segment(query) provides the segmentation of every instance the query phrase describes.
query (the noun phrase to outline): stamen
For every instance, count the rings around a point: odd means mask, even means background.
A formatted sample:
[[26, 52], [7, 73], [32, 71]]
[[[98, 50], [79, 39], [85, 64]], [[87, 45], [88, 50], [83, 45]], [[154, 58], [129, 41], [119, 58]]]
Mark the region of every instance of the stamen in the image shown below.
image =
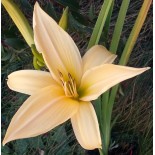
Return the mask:
[[75, 78], [74, 80], [72, 76], [69, 72], [68, 75], [68, 81], [65, 80], [63, 75], [58, 69], [59, 77], [59, 78], [62, 84], [63, 90], [64, 88], [65, 95], [69, 97], [73, 97], [77, 98], [78, 96], [77, 90], [76, 87], [76, 83]]
[[68, 76], [70, 80], [73, 80], [71, 75], [72, 74], [68, 73]]
[[78, 96], [76, 86], [76, 82], [74, 78], [73, 82], [74, 94], [77, 94]]
[[74, 95], [74, 91], [70, 81], [68, 81], [68, 86], [71, 94]]
[[60, 78], [60, 81], [63, 88], [64, 86], [64, 80], [63, 82]]
[[71, 97], [72, 96], [69, 91], [67, 86], [67, 82], [64, 83], [64, 88], [65, 94], [66, 96]]
[[65, 82], [64, 80], [63, 75], [59, 70], [58, 70], [60, 80], [62, 84], [63, 87]]
[[63, 75], [60, 71], [59, 73], [59, 76], [61, 80], [64, 80]]
[[58, 70], [59, 76], [63, 78], [63, 74]]

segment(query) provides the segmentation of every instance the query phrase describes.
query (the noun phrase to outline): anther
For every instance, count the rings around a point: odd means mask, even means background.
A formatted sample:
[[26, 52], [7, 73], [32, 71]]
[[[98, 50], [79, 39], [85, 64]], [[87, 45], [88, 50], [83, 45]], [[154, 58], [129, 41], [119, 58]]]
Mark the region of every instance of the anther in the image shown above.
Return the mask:
[[68, 76], [70, 80], [74, 80], [73, 79], [70, 73], [68, 73]]
[[68, 86], [66, 81], [64, 84], [64, 88], [65, 94], [66, 96], [71, 97], [70, 91], [68, 90]]
[[68, 81], [68, 87], [71, 94], [74, 95], [74, 92], [73, 87], [70, 81]]
[[59, 75], [62, 79], [63, 78], [63, 74], [58, 70]]

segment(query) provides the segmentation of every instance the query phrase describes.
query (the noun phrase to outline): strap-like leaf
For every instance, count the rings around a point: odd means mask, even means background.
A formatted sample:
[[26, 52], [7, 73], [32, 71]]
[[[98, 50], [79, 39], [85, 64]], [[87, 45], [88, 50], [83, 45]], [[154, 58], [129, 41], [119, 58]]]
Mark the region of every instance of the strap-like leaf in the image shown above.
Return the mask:
[[103, 28], [107, 17], [111, 6], [113, 0], [105, 0], [103, 4], [97, 20], [92, 34], [88, 45], [88, 49], [97, 44], [98, 44]]
[[118, 15], [114, 31], [111, 43], [110, 48], [109, 50], [113, 53], [115, 54], [117, 50], [120, 39], [121, 34], [123, 27], [125, 19], [125, 18], [127, 11], [130, 1], [131, 0], [125, 0], [123, 1], [122, 2], [121, 7]]

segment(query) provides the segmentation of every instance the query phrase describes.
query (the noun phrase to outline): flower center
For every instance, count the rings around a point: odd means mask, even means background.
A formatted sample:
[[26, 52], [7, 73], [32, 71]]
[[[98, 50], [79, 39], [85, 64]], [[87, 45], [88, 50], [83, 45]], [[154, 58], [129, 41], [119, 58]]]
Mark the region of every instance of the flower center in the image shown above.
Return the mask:
[[68, 78], [67, 82], [64, 78], [63, 74], [59, 71], [59, 77], [62, 84], [62, 86], [64, 90], [66, 96], [76, 98], [79, 96], [77, 92], [76, 83], [75, 79], [72, 77], [70, 73], [68, 73]]

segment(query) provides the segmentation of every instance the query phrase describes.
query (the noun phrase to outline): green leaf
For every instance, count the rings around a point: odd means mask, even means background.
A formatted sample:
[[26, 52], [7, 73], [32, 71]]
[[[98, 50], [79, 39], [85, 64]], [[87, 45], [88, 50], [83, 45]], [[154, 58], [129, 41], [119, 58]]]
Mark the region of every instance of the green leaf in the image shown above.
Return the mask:
[[41, 138], [41, 136], [39, 136], [35, 137], [26, 139], [28, 143], [31, 147], [36, 149], [40, 148], [44, 148], [44, 146], [43, 142]]
[[130, 1], [131, 0], [125, 0], [123, 1], [122, 2], [121, 7], [118, 15], [114, 31], [111, 43], [110, 48], [109, 50], [113, 53], [115, 54], [117, 50], [120, 39], [121, 34], [123, 27], [125, 19], [125, 18], [127, 11]]
[[20, 0], [20, 4], [22, 9], [24, 9], [24, 12], [26, 9], [26, 12], [29, 12], [33, 10], [33, 9], [30, 3], [28, 2], [30, 1], [24, 0]]
[[11, 59], [12, 55], [12, 54], [9, 50], [5, 50], [2, 44], [1, 47], [1, 53], [2, 53], [1, 57], [1, 61], [6, 61]]
[[93, 21], [93, 18], [94, 20], [96, 16], [95, 15], [95, 5], [93, 4], [92, 3], [89, 9], [88, 16], [91, 21]]
[[78, 12], [80, 7], [79, 8], [79, 4], [74, 0], [55, 0], [56, 2], [66, 7], [68, 6], [72, 11], [74, 11]]
[[2, 44], [1, 45], [1, 51], [2, 57], [5, 53], [4, 48]]
[[1, 151], [2, 155], [11, 155], [12, 153], [11, 149], [6, 145], [4, 146], [2, 146]]
[[114, 1], [112, 1], [112, 4], [109, 11], [105, 24], [103, 31], [103, 35], [104, 41], [103, 41], [106, 46], [106, 44], [108, 39], [108, 35], [110, 23], [111, 18], [113, 10], [114, 5]]
[[27, 143], [26, 139], [21, 139], [23, 140], [17, 140], [15, 144], [15, 152], [18, 154], [24, 154], [28, 148], [28, 141]]
[[98, 44], [99, 40], [101, 36], [104, 25], [110, 9], [111, 5], [113, 0], [105, 0], [103, 4], [97, 20], [92, 34], [88, 45], [88, 49], [97, 44]]
[[[100, 122], [102, 122], [102, 116], [101, 118], [102, 114], [101, 103], [101, 97], [98, 98], [94, 101], [93, 101], [95, 109], [97, 116], [97, 117], [99, 121]], [[102, 128], [102, 124], [103, 123], [99, 123], [100, 127], [101, 130]]]
[[71, 12], [74, 18], [80, 23], [86, 26], [88, 25], [88, 18], [82, 15], [78, 12], [79, 13], [75, 12], [71, 11], [73, 12]]
[[25, 44], [21, 39], [17, 38], [7, 38], [3, 40], [6, 45], [10, 46], [15, 49], [19, 50], [24, 48], [27, 46]]
[[5, 38], [14, 38], [15, 36], [19, 36], [17, 34], [18, 28], [14, 25], [10, 25], [9, 29], [3, 31], [2, 34], [2, 39]]
[[128, 39], [122, 54], [119, 64], [122, 65], [126, 65], [128, 61], [132, 51], [137, 39], [141, 29], [145, 20], [149, 9], [151, 4], [152, 4], [152, 0], [144, 0], [144, 2], [141, 8], [135, 23], [133, 28]]
[[[152, 2], [151, 0], [144, 0], [144, 1], [139, 13], [133, 28], [128, 39], [124, 49], [123, 52], [123, 53], [119, 62], [120, 65], [126, 65], [129, 59], [131, 53], [136, 41], [140, 31], [146, 18], [148, 11]], [[110, 103], [111, 107], [113, 106], [117, 91], [119, 87], [119, 85], [117, 85], [112, 88], [109, 100], [109, 105]]]
[[57, 21], [58, 21], [58, 17], [56, 13], [55, 9], [51, 1], [49, 1], [45, 7], [44, 9], [48, 14], [50, 16]]
[[[127, 1], [122, 1], [121, 7], [118, 15], [116, 25], [114, 31], [113, 38], [112, 36], [112, 41], [110, 47], [110, 49], [109, 49], [112, 53], [116, 53], [118, 47], [118, 43], [119, 43], [122, 30], [123, 27], [126, 14], [129, 4], [130, 0], [125, 0]], [[102, 102], [103, 108], [103, 117], [109, 117], [108, 118], [108, 119], [106, 118], [105, 122], [106, 120], [111, 121], [111, 112], [112, 112], [111, 110], [109, 111], [107, 110], [107, 106], [109, 99], [109, 91], [106, 92], [102, 95], [103, 101], [102, 100], [103, 104]], [[108, 31], [108, 27], [109, 23], [107, 23], [107, 29]], [[109, 20], [106, 22], [110, 22], [109, 18], [106, 18]], [[110, 110], [112, 107], [111, 108], [109, 104], [108, 108], [109, 107]], [[112, 9], [110, 12], [112, 13]], [[109, 16], [111, 16], [110, 14]], [[106, 32], [105, 34], [107, 34]], [[110, 116], [108, 116], [109, 114]]]
[[83, 34], [88, 33], [92, 33], [92, 28], [91, 28], [87, 26], [83, 25], [76, 20], [72, 15], [70, 12], [69, 17], [69, 26], [70, 28], [75, 30], [76, 31], [83, 33]]

